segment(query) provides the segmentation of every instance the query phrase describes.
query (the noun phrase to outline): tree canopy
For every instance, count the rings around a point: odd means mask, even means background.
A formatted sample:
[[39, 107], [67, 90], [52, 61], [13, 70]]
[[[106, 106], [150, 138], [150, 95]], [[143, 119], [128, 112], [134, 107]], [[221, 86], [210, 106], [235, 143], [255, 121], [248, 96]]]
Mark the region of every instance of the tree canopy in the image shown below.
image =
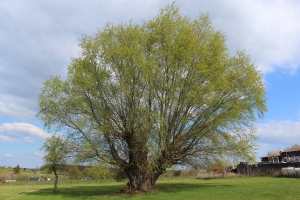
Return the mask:
[[66, 130], [75, 147], [77, 157], [87, 159], [97, 158], [101, 162], [106, 162], [123, 169], [129, 177], [129, 190], [145, 190], [153, 188], [157, 179], [168, 167], [178, 164], [193, 165], [202, 159], [211, 159], [225, 155], [245, 160], [254, 159], [256, 137], [253, 133], [257, 118], [263, 117], [266, 107], [265, 87], [262, 81], [262, 75], [244, 52], [238, 51], [235, 56], [231, 57], [226, 46], [225, 37], [220, 31], [213, 30], [208, 14], [201, 14], [195, 19], [182, 15], [178, 6], [173, 3], [160, 10], [159, 14], [151, 20], [136, 25], [132, 21], [116, 25], [109, 23], [92, 36], [84, 35], [80, 42], [82, 51], [78, 57], [73, 59], [68, 68], [68, 75], [64, 81], [59, 77], [52, 77], [45, 82], [39, 97], [40, 110], [38, 115], [47, 129]]
[[45, 163], [54, 173], [55, 177], [54, 188], [54, 192], [58, 192], [57, 184], [58, 182], [58, 176], [57, 172], [58, 170], [63, 168], [67, 161], [68, 149], [68, 145], [65, 137], [59, 134], [55, 134], [50, 137], [51, 138], [46, 138], [46, 139], [41, 148], [45, 153], [43, 159]]

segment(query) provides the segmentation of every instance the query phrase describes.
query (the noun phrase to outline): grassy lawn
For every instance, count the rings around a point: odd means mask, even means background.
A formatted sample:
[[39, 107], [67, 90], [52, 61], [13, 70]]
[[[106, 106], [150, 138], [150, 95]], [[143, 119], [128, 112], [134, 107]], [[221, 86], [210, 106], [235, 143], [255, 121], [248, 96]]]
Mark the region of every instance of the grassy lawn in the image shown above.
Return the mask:
[[68, 183], [66, 182], [59, 185], [60, 193], [53, 193], [53, 186], [45, 183], [44, 184], [38, 183], [31, 185], [10, 185], [0, 186], [0, 200], [10, 199], [19, 200], [40, 199], [47, 200], [74, 199], [72, 200], [83, 199], [151, 199], [155, 200], [162, 199], [218, 199], [222, 200], [231, 199], [300, 199], [300, 192], [299, 188], [300, 182], [300, 178], [285, 178], [263, 177], [247, 177], [243, 178], [237, 178], [215, 179], [206, 180], [200, 179], [162, 180], [158, 181], [157, 185], [161, 190], [132, 195], [122, 195], [114, 193], [125, 187], [124, 183], [107, 182], [93, 183], [78, 182]]

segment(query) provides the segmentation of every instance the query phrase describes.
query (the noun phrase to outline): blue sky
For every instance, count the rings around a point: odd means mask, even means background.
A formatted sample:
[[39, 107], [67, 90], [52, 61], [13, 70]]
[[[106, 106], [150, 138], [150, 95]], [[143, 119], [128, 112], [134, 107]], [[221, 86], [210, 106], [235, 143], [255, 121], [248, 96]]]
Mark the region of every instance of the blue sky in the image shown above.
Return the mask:
[[[51, 135], [43, 130], [43, 126], [35, 116], [38, 110], [37, 98], [43, 83], [51, 75], [58, 75], [65, 76], [67, 66], [70, 62], [71, 57], [76, 57], [80, 51], [78, 41], [83, 34], [92, 35], [108, 21], [116, 24], [133, 19], [137, 24], [142, 20], [149, 20], [157, 14], [159, 9], [172, 2], [172, 0], [114, 0], [107, 1], [101, 0], [89, 0], [85, 1], [73, 0], [0, 0], [0, 121], [0, 166], [15, 166], [19, 163], [21, 167], [33, 168], [42, 165], [42, 153], [39, 149], [45, 138]], [[232, 54], [237, 50], [244, 50], [250, 55], [252, 60], [264, 74], [264, 81], [268, 94], [268, 111], [263, 119], [257, 122], [257, 129], [256, 133], [261, 138], [257, 141], [258, 149], [257, 157], [263, 156], [270, 150], [282, 149], [296, 143], [300, 143], [300, 51], [300, 1], [252, 0], [177, 0], [176, 3], [181, 6], [182, 13], [195, 18], [200, 12], [209, 13], [215, 29], [220, 30], [227, 36], [227, 43], [229, 50]]]

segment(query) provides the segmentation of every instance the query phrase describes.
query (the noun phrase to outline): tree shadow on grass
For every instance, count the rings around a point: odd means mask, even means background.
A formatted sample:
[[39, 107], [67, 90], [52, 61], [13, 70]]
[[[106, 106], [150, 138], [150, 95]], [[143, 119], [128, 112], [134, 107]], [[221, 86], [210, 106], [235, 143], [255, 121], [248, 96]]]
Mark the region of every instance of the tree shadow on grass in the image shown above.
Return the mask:
[[202, 188], [223, 187], [228, 187], [226, 188], [234, 187], [234, 185], [225, 184], [213, 183], [208, 183], [210, 182], [205, 183], [201, 182], [202, 183], [160, 183], [156, 185], [160, 188], [161, 188], [161, 191], [165, 192], [169, 193], [168, 192], [172, 193], [181, 192], [185, 190], [190, 190]]
[[62, 185], [58, 187], [59, 191], [60, 192], [56, 193], [53, 191], [53, 187], [49, 188], [40, 189], [36, 191], [25, 194], [27, 196], [35, 196], [34, 199], [38, 199], [39, 195], [42, 200], [42, 197], [48, 197], [52, 196], [55, 197], [59, 197], [62, 199], [85, 199], [85, 197], [89, 197], [96, 196], [108, 193], [111, 193], [118, 192], [126, 186], [122, 185], [113, 186], [107, 185], [109, 186], [101, 185], [83, 185], [85, 186], [79, 185], [71, 185], [66, 186]]
[[[59, 193], [54, 193], [52, 188], [48, 188], [42, 189], [32, 192], [23, 195], [30, 196], [35, 199], [46, 197], [53, 197], [53, 199], [84, 199], [91, 198], [97, 196], [101, 197], [113, 196], [117, 196], [122, 195], [122, 197], [132, 197], [136, 194], [123, 194], [119, 193], [120, 190], [125, 188], [125, 185], [97, 185], [99, 186], [93, 185], [88, 185], [84, 186], [80, 185], [74, 185], [66, 187], [62, 186], [59, 187]], [[234, 187], [233, 185], [229, 185], [214, 183], [202, 183], [204, 182], [198, 183], [177, 183], [179, 182], [171, 183], [165, 183], [159, 182], [161, 183], [157, 183], [158, 190], [146, 192], [147, 193], [140, 193], [136, 195], [146, 195], [157, 194], [161, 192], [166, 193], [175, 193], [185, 191], [195, 190], [200, 188], [217, 187]]]

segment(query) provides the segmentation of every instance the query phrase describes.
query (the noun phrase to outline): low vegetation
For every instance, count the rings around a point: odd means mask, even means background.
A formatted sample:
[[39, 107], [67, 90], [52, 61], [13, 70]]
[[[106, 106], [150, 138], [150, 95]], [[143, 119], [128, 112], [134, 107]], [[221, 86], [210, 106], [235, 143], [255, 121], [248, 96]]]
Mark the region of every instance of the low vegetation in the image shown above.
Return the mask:
[[124, 183], [118, 183], [112, 180], [99, 182], [85, 181], [60, 181], [60, 193], [54, 193], [52, 184], [46, 181], [42, 182], [35, 182], [31, 183], [19, 181], [19, 184], [23, 183], [23, 185], [14, 185], [15, 183], [10, 183], [9, 185], [1, 187], [0, 199], [6, 200], [8, 199], [21, 200], [38, 199], [49, 200], [70, 199], [74, 200], [79, 199], [132, 199], [136, 200], [143, 199], [170, 199], [174, 200], [179, 199], [220, 199], [224, 200], [229, 199], [231, 200], [236, 199], [300, 199], [300, 192], [298, 188], [299, 178], [273, 177], [243, 177], [212, 179], [196, 179], [193, 177], [165, 177], [159, 179], [157, 183], [158, 190], [147, 192], [142, 192], [134, 194], [121, 194], [116, 192], [124, 188]]
[[[264, 174], [251, 174], [247, 176], [240, 174], [226, 172], [220, 173], [212, 172], [201, 172], [194, 170], [185, 170], [171, 169], [159, 177], [157, 184], [157, 189], [146, 192], [138, 192], [131, 194], [124, 194], [120, 193], [128, 179], [117, 180], [111, 177], [113, 171], [107, 171], [109, 176], [105, 176], [105, 174], [94, 174], [95, 178], [88, 180], [82, 180], [82, 178], [75, 178], [75, 174], [85, 176], [99, 168], [80, 166], [69, 166], [67, 171], [60, 171], [58, 185], [60, 189], [60, 193], [53, 193], [53, 181], [29, 181], [29, 176], [42, 176], [53, 179], [55, 175], [47, 173], [47, 168], [44, 166], [37, 170], [27, 169], [21, 168], [20, 174], [13, 174], [14, 168], [1, 168], [0, 178], [14, 177], [19, 181], [13, 182], [2, 182], [0, 197], [1, 200], [8, 200], [12, 199], [17, 200], [38, 199], [49, 200], [70, 199], [74, 200], [79, 199], [136, 199], [210, 199], [291, 199], [300, 199], [300, 192], [297, 186], [299, 181], [299, 177], [283, 177], [284, 173]], [[74, 172], [72, 177], [70, 172]]]

